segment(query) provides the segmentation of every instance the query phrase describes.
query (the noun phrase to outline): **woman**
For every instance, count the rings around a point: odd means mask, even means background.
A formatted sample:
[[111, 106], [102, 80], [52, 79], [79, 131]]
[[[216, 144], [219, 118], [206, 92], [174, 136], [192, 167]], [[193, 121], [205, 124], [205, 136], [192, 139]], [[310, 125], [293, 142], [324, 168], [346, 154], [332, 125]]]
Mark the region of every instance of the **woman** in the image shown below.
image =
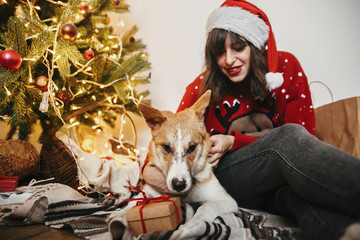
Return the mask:
[[[206, 127], [211, 136], [212, 146], [208, 160], [214, 168], [214, 172], [221, 183], [241, 207], [262, 209], [293, 218], [297, 220], [306, 239], [338, 239], [344, 235], [346, 228], [360, 219], [360, 160], [351, 155], [320, 141], [313, 135], [315, 131], [315, 117], [307, 79], [297, 59], [290, 53], [277, 51], [275, 41], [270, 24], [265, 14], [255, 6], [243, 0], [227, 0], [209, 16], [207, 27], [208, 36], [205, 51], [205, 71], [188, 86], [177, 111], [190, 107], [207, 89], [212, 89], [212, 100], [206, 114]], [[160, 186], [162, 191], [166, 191], [164, 176], [155, 168], [145, 165], [143, 172], [145, 181], [156, 188]], [[354, 223], [355, 229], [360, 232], [360, 227]]]

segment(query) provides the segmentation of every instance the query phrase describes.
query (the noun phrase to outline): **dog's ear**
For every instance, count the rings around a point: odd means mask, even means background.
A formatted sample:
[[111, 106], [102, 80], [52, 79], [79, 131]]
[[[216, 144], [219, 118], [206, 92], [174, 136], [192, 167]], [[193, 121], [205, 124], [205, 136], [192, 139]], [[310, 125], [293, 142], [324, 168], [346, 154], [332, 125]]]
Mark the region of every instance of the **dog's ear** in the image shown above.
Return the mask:
[[138, 108], [142, 114], [149, 128], [153, 129], [161, 125], [166, 119], [166, 117], [162, 115], [161, 111], [158, 110], [146, 104], [140, 103], [139, 105], [138, 103]]
[[205, 121], [204, 120], [204, 115], [205, 111], [208, 106], [210, 102], [211, 96], [211, 90], [207, 90], [191, 107], [192, 110], [198, 115], [201, 122]]

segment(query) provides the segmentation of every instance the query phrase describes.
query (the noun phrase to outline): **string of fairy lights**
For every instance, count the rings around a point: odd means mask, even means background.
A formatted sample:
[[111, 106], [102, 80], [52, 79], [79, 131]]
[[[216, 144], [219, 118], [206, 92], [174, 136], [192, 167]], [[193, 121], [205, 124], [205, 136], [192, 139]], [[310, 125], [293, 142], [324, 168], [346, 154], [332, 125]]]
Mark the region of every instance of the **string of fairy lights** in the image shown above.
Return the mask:
[[[55, 32], [53, 43], [51, 48], [47, 49], [42, 57], [42, 62], [47, 69], [47, 91], [41, 92], [42, 96], [42, 100], [39, 107], [40, 112], [47, 112], [50, 104], [54, 110], [56, 115], [61, 121], [69, 129], [80, 124], [75, 117], [66, 122], [61, 114], [61, 110], [64, 106], [64, 102], [60, 99], [56, 97], [56, 92], [60, 90], [53, 80], [55, 69], [58, 68], [57, 63], [61, 57], [61, 54], [57, 52], [58, 37], [61, 33], [64, 24], [60, 22], [55, 18], [40, 20], [37, 11], [41, 11], [41, 7], [34, 5], [35, 1], [31, 0], [19, 0], [29, 7], [31, 18], [36, 18], [44, 23], [52, 22], [47, 30]], [[120, 69], [124, 67], [119, 63], [123, 49], [123, 44], [120, 36], [110, 35], [108, 37], [112, 42], [113, 46], [105, 46], [94, 36], [90, 39], [97, 44], [100, 51], [107, 52], [114, 52], [113, 49], [118, 49], [117, 53], [109, 55], [101, 55], [101, 56], [117, 65]], [[127, 81], [128, 94], [127, 98], [137, 105], [143, 100], [143, 95], [136, 99], [131, 82], [133, 80], [126, 72], [125, 77], [116, 79], [108, 83], [103, 84], [87, 79], [76, 81], [84, 85], [91, 84], [102, 89], [110, 87], [120, 81]], [[124, 136], [123, 132], [126, 121], [126, 111], [124, 107], [120, 122], [119, 139], [114, 139], [118, 144], [117, 148], [122, 148], [128, 150], [128, 155], [130, 159], [138, 160], [139, 150], [133, 149], [134, 152], [130, 151], [124, 146], [122, 139]], [[90, 65], [94, 58], [86, 58], [88, 61], [84, 64], [77, 62], [73, 66], [77, 69], [68, 77], [74, 77], [81, 73], [92, 77], [94, 74]], [[98, 110], [98, 117], [94, 121], [96, 125], [92, 126], [93, 130], [101, 131], [101, 110]], [[109, 104], [115, 106], [119, 98], [115, 95], [106, 97]], [[47, 0], [50, 3], [55, 4], [61, 7], [66, 7], [68, 4], [61, 1]], [[29, 65], [29, 84], [34, 83], [30, 63]], [[81, 89], [74, 94], [70, 88], [68, 90], [73, 98], [83, 93]], [[80, 8], [79, 14], [76, 15], [76, 19], [80, 21], [85, 10]], [[28, 20], [23, 18], [26, 27], [29, 27], [33, 19]], [[7, 95], [13, 94], [5, 84], [3, 87]], [[20, 61], [36, 61], [36, 59], [28, 58], [21, 58]], [[87, 7], [91, 9], [91, 0], [85, 0], [82, 2], [90, 4]], [[77, 110], [81, 106], [72, 105], [70, 109]], [[7, 4], [9, 0], [0, 0], [0, 4]], [[37, 38], [37, 35], [27, 36], [27, 39]], [[75, 38], [81, 38], [81, 33], [76, 33]], [[97, 100], [95, 95], [90, 97], [94, 102]], [[0, 116], [2, 119], [8, 119], [8, 116]], [[143, 53], [142, 57], [147, 58], [146, 53]], [[99, 31], [95, 28], [95, 32]], [[125, 23], [121, 22], [122, 26]]]
[[[61, 24], [56, 24], [58, 25], [48, 27], [48, 30], [56, 32], [54, 40], [53, 49], [47, 49], [43, 58], [43, 64], [47, 67], [48, 71], [48, 86], [47, 84], [50, 99], [53, 107], [55, 110], [58, 116], [63, 122], [65, 124], [60, 113], [60, 112], [57, 110], [63, 106], [61, 99], [56, 98], [54, 91], [59, 90], [52, 78], [54, 74], [54, 70], [57, 68], [56, 63], [61, 57], [61, 55], [56, 53], [57, 37], [61, 27]], [[101, 89], [113, 86], [117, 82], [125, 80], [128, 82], [128, 86], [127, 86], [130, 91], [130, 93], [127, 97], [133, 101], [136, 105], [142, 100], [143, 96], [138, 99], [135, 98], [132, 86], [130, 81], [134, 78], [130, 78], [126, 73], [126, 77], [113, 80], [112, 82], [106, 84], [102, 84], [97, 82], [86, 79], [87, 80], [76, 80], [84, 84], [91, 84], [100, 87]], [[121, 57], [122, 50], [123, 50], [121, 37], [113, 35], [109, 35], [108, 38], [111, 39], [117, 39], [118, 43], [114, 44], [112, 47], [114, 49], [118, 49], [118, 53], [110, 56], [102, 56], [111, 61], [120, 67], [122, 67], [118, 61]], [[92, 68], [88, 65], [95, 59], [91, 59], [84, 65], [78, 62], [73, 65], [78, 69], [67, 77], [73, 77], [80, 73], [87, 74], [85, 75], [94, 76], [91, 72]], [[35, 12], [41, 10], [41, 6], [34, 6], [30, 0], [26, 0], [30, 10]], [[48, 2], [62, 6], [66, 6], [66, 3], [59, 1], [47, 0]], [[34, 82], [31, 71], [31, 65], [29, 65], [29, 84]], [[117, 96], [112, 97], [108, 97], [109, 103], [116, 103]], [[105, 52], [111, 50], [109, 46], [104, 47], [103, 44], [100, 44], [100, 48], [101, 46]], [[36, 61], [36, 59], [32, 58], [22, 58], [21, 61]], [[4, 88], [8, 96], [12, 94], [4, 84]], [[51, 62], [49, 62], [48, 57], [49, 54], [52, 54], [53, 58]], [[84, 93], [81, 89], [78, 93], [72, 94], [74, 96]], [[7, 0], [1, 0], [3, 4], [8, 4]], [[57, 22], [56, 18], [52, 18], [50, 21]], [[146, 58], [147, 56], [144, 52], [142, 57]], [[28, 39], [36, 37], [37, 36], [29, 36]], [[77, 15], [75, 18], [80, 19], [80, 15]], [[50, 20], [49, 19], [43, 20], [41, 21], [45, 22]], [[79, 107], [74, 106], [73, 109], [77, 109]], [[77, 37], [80, 37], [80, 33], [78, 33]], [[109, 100], [114, 98], [113, 102]], [[28, 26], [29, 22], [24, 25]], [[80, 11], [84, 14], [83, 10]], [[93, 35], [92, 38], [96, 38]]]

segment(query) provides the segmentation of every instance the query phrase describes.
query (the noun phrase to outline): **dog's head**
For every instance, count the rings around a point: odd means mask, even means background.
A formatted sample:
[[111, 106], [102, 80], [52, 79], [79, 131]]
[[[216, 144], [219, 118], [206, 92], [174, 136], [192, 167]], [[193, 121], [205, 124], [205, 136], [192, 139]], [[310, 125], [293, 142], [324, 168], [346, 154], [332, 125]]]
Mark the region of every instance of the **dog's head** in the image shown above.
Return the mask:
[[168, 111], [161, 111], [144, 104], [139, 104], [139, 109], [145, 119], [147, 124], [151, 130], [152, 138], [149, 145], [149, 161], [163, 172], [166, 177], [166, 183], [169, 190], [175, 193], [185, 193], [192, 187], [193, 180], [197, 180], [197, 174], [202, 171], [207, 167], [208, 168], [206, 161], [210, 144], [208, 140], [209, 136], [204, 123], [204, 113], [210, 101], [211, 91], [207, 90], [196, 102], [193, 106], [176, 114]]

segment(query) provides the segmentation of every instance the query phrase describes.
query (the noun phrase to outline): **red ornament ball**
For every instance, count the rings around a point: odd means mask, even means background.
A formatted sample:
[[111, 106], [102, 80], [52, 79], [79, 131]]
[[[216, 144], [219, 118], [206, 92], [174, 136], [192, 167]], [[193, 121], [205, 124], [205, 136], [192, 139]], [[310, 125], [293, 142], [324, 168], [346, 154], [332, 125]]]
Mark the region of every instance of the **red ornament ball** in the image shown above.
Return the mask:
[[62, 25], [60, 29], [60, 32], [63, 38], [71, 41], [76, 39], [78, 32], [78, 30], [74, 24], [70, 23], [65, 23], [67, 24]]
[[94, 53], [92, 49], [90, 48], [84, 52], [84, 55], [87, 60], [91, 60], [94, 56]]
[[134, 37], [130, 37], [129, 41], [132, 43], [136, 42], [135, 41], [135, 38]]
[[79, 10], [83, 13], [86, 13], [88, 9], [88, 6], [86, 4], [82, 4], [79, 6]]
[[55, 97], [59, 99], [66, 105], [71, 101], [72, 97], [71, 93], [68, 91], [64, 89], [59, 91], [55, 94]]
[[13, 50], [5, 50], [0, 53], [0, 65], [4, 68], [8, 70], [14, 70], [18, 69], [21, 65], [22, 61], [22, 59], [20, 55], [17, 51]]

